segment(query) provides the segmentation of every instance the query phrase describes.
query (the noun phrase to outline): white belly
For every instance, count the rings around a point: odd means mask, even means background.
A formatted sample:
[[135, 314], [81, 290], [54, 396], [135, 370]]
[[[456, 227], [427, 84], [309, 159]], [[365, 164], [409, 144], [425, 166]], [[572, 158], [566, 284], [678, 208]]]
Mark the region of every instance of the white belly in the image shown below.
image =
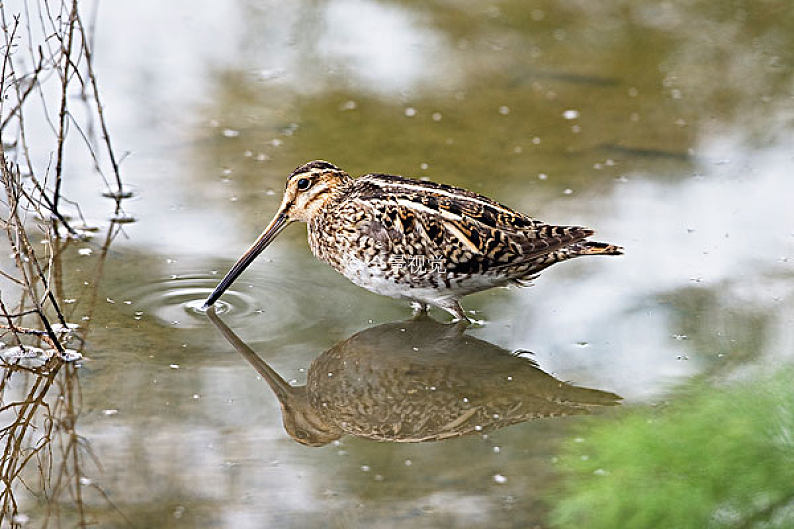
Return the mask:
[[398, 282], [391, 276], [387, 276], [385, 271], [375, 266], [371, 266], [363, 261], [356, 259], [347, 259], [339, 271], [355, 284], [375, 293], [394, 298], [408, 299], [425, 303], [435, 304], [451, 298], [458, 298], [469, 293], [493, 287], [493, 281], [482, 278], [471, 278], [464, 284], [453, 285], [451, 289], [444, 286], [435, 287], [429, 286], [411, 286], [405, 282]]

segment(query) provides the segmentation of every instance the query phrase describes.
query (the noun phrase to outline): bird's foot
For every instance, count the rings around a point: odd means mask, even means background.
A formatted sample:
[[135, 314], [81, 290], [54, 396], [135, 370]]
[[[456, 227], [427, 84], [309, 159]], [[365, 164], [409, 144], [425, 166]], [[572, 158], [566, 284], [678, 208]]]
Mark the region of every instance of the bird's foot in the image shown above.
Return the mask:
[[427, 303], [412, 301], [411, 304], [412, 311], [412, 316], [416, 318], [420, 317], [427, 315], [428, 307]]
[[453, 317], [452, 323], [462, 322], [470, 325], [471, 321], [465, 314], [459, 303], [456, 299], [449, 299], [435, 304], [438, 305], [437, 306], [450, 313]]

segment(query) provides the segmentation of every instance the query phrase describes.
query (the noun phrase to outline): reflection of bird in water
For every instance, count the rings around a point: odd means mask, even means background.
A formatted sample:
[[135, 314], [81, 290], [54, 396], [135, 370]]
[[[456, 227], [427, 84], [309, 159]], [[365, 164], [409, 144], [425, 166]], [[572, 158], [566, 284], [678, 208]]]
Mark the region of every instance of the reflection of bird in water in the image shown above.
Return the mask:
[[230, 342], [265, 379], [281, 403], [284, 426], [289, 435], [302, 444], [321, 446], [346, 434], [380, 441], [411, 442], [439, 440], [493, 430], [532, 419], [587, 413], [591, 407], [617, 404], [621, 398], [613, 393], [574, 386], [558, 380], [544, 372], [533, 362], [490, 343], [464, 334], [461, 325], [444, 325], [427, 318], [384, 324], [361, 331], [323, 353], [313, 361], [308, 371], [306, 386], [293, 387], [287, 383], [229, 329], [213, 312], [208, 311], [212, 320]]
[[584, 255], [617, 255], [622, 253], [620, 246], [586, 240], [595, 232], [582, 226], [557, 226], [544, 223], [473, 192], [451, 186], [381, 174], [368, 174], [355, 179], [329, 162], [314, 161], [297, 168], [288, 178], [281, 206], [261, 235], [229, 271], [206, 301], [205, 306], [212, 305], [242, 272], [291, 221], [307, 222], [309, 243], [314, 255], [360, 286], [383, 295], [411, 300], [424, 309], [429, 303], [448, 311], [457, 319], [467, 320], [458, 300], [468, 294], [507, 284], [524, 284], [544, 269], [558, 262]]

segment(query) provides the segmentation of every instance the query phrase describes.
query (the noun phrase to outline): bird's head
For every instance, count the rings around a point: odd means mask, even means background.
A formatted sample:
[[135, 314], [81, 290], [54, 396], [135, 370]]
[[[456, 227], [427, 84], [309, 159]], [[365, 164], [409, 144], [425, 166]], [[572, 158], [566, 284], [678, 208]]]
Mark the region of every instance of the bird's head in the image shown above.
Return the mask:
[[280, 215], [285, 216], [289, 222], [296, 221], [309, 222], [328, 202], [332, 200], [342, 187], [349, 183], [351, 179], [348, 174], [329, 162], [317, 160], [303, 165], [294, 170], [287, 179], [284, 195], [276, 218]]
[[335, 198], [343, 187], [352, 180], [348, 174], [329, 162], [316, 160], [299, 167], [292, 172], [287, 179], [285, 190], [280, 206], [273, 218], [250, 248], [246, 251], [229, 271], [206, 301], [205, 308], [212, 305], [244, 270], [278, 235], [289, 224], [296, 221], [309, 222], [331, 201]]

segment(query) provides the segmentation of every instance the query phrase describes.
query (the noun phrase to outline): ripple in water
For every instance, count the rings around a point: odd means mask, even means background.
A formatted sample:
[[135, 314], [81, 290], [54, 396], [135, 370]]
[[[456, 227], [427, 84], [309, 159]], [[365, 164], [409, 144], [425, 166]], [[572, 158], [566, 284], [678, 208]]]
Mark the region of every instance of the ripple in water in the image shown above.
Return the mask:
[[[123, 295], [131, 301], [130, 308], [134, 310], [134, 319], [153, 318], [162, 324], [177, 327], [196, 327], [209, 324], [206, 313], [202, 306], [219, 281], [219, 276], [180, 275], [161, 280], [155, 283], [143, 285]], [[255, 298], [232, 287], [224, 293], [223, 298], [215, 303], [216, 314], [225, 314], [235, 320], [259, 315], [263, 312], [260, 305]]]
[[[154, 318], [158, 323], [177, 328], [193, 328], [210, 324], [203, 308], [204, 303], [222, 277], [218, 275], [199, 275], [189, 274], [173, 276], [155, 282], [134, 287], [122, 294], [116, 296], [115, 301], [121, 298], [132, 311], [134, 319]], [[254, 284], [244, 281], [234, 284], [214, 306], [217, 314], [225, 316], [225, 320], [229, 323], [241, 324], [244, 320], [268, 316], [268, 320], [293, 317], [297, 314], [298, 308], [285, 291], [284, 286], [276, 282], [265, 280], [256, 280]], [[278, 310], [274, 312], [272, 300], [278, 299]]]

